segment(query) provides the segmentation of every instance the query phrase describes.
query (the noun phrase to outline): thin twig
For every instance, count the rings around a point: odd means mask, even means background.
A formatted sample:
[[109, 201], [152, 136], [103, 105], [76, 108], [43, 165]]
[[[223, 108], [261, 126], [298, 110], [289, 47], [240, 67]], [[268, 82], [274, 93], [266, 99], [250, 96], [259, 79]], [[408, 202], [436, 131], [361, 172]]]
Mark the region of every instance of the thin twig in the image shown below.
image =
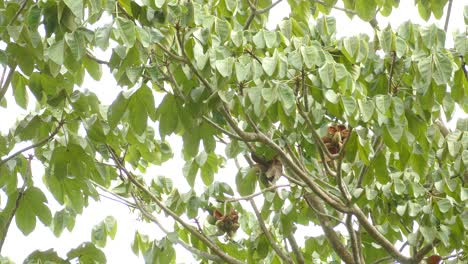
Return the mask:
[[24, 194], [27, 185], [27, 181], [26, 177], [31, 177], [32, 172], [31, 168], [31, 164], [32, 156], [30, 156], [28, 160], [28, 170], [27, 174], [23, 179], [23, 184], [19, 191], [18, 190], [18, 195], [15, 201], [15, 204], [4, 226], [1, 226], [2, 233], [1, 231], [0, 233], [2, 236], [0, 239], [0, 254], [5, 241], [5, 240], [13, 218], [15, 215], [18, 208], [19, 208], [20, 202]]
[[290, 233], [287, 237], [288, 240], [290, 245], [291, 245], [292, 250], [294, 253], [296, 257], [296, 260], [298, 264], [304, 264], [305, 262], [303, 255], [300, 249], [294, 236], [294, 233]]
[[343, 244], [340, 238], [337, 233], [330, 224], [329, 219], [331, 217], [326, 214], [323, 204], [316, 196], [311, 193], [306, 193], [304, 196], [306, 201], [310, 208], [317, 212], [317, 219], [318, 219], [326, 238], [334, 250], [343, 261], [350, 264], [355, 264], [355, 262], [352, 255], [348, 252], [347, 248]]
[[133, 184], [135, 186], [143, 192], [163, 210], [167, 214], [172, 217], [175, 221], [182, 225], [186, 230], [196, 237], [216, 254], [221, 258], [228, 263], [235, 264], [241, 264], [242, 262], [225, 253], [225, 252], [209, 239], [197, 230], [191, 225], [187, 223], [178, 215], [170, 209], [151, 192], [141, 183], [137, 180], [131, 172], [127, 170], [120, 160], [115, 154], [116, 153], [111, 152], [113, 160], [124, 173]]
[[285, 184], [281, 185], [276, 185], [270, 186], [260, 191], [260, 192], [245, 196], [241, 197], [233, 198], [231, 198], [223, 201], [226, 202], [235, 202], [243, 200], [250, 200], [257, 196], [264, 194], [266, 192], [271, 191], [276, 189], [290, 187], [290, 185], [288, 184]]
[[250, 8], [251, 12], [249, 16], [245, 25], [244, 26], [244, 30], [247, 30], [252, 22], [256, 15], [262, 14], [269, 11], [272, 8], [281, 2], [283, 0], [278, 0], [267, 7], [262, 9], [257, 9], [257, 7], [255, 5], [257, 4], [257, 0], [254, 2], [256, 3], [251, 3], [250, 0], [247, 0], [248, 3]]
[[394, 65], [396, 61], [396, 53], [395, 51], [391, 51], [391, 57], [392, 59], [390, 67], [390, 71], [388, 81], [388, 94], [391, 95], [393, 94], [392, 81], [394, 70]]
[[348, 231], [350, 240], [353, 258], [356, 264], [360, 264], [361, 263], [361, 259], [360, 257], [361, 253], [360, 252], [362, 249], [358, 243], [355, 231], [352, 225], [352, 214], [348, 214], [346, 217], [346, 227]]
[[284, 262], [292, 264], [294, 263], [287, 253], [282, 250], [279, 246], [266, 226], [266, 225], [253, 199], [250, 199], [250, 202], [256, 216], [261, 229], [269, 242], [269, 243], [273, 249], [276, 253]]
[[60, 121], [56, 129], [47, 137], [36, 143], [24, 148], [20, 150], [19, 150], [6, 158], [0, 161], [0, 166], [1, 166], [10, 160], [14, 158], [20, 154], [28, 150], [33, 149], [37, 147], [41, 146], [45, 144], [50, 140], [57, 134], [64, 123], [64, 121]]
[[243, 140], [242, 138], [238, 136], [233, 133], [228, 131], [217, 124], [213, 121], [207, 117], [206, 116], [202, 116], [202, 118], [215, 128], [217, 129], [228, 136], [234, 139], [241, 141]]
[[21, 13], [25, 8], [27, 4], [28, 0], [24, 0], [20, 8], [16, 13], [15, 15], [9, 23], [8, 25], [11, 26], [17, 19]]
[[[191, 246], [187, 244], [183, 241], [176, 237], [175, 242], [175, 243], [180, 245], [190, 252], [202, 258], [203, 259], [210, 260], [216, 262], [222, 262], [222, 259], [218, 256], [202, 251]], [[166, 235], [170, 233], [154, 215], [147, 211], [138, 199], [133, 192], [131, 194], [135, 201], [137, 207], [142, 214], [147, 218], [158, 226], [160, 230], [164, 232]]]
[[15, 64], [11, 66], [10, 65], [10, 70], [4, 82], [3, 81], [4, 75], [6, 68], [6, 66], [5, 65], [4, 71], [2, 75], [2, 82], [0, 82], [0, 85], [2, 85], [0, 91], [0, 103], [4, 97], [9, 86], [14, 73], [15, 73], [17, 65]]
[[453, 0], [449, 0], [448, 7], [446, 15], [446, 18], [444, 26], [444, 30], [447, 34], [449, 22], [451, 13]]

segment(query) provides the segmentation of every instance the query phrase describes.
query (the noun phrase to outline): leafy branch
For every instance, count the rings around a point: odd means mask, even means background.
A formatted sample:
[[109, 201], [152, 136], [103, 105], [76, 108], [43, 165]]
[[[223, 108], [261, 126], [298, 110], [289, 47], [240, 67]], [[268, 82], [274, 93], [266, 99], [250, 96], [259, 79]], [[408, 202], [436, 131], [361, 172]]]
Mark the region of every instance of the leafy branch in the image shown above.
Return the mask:
[[36, 143], [21, 149], [2, 160], [0, 160], [0, 166], [1, 166], [10, 160], [14, 158], [24, 152], [28, 150], [36, 148], [41, 146], [45, 144], [51, 140], [59, 131], [61, 129], [65, 122], [62, 120], [61, 120], [58, 125], [52, 133], [47, 137], [43, 139]]
[[[217, 255], [222, 259], [228, 263], [233, 264], [241, 264], [242, 262], [228, 255], [208, 238], [205, 236], [192, 226], [186, 222], [174, 212], [171, 210], [152, 193], [139, 181], [136, 178], [130, 171], [128, 171], [122, 162], [119, 157], [116, 156], [114, 151], [110, 151], [112, 158], [118, 167], [127, 177], [131, 183], [141, 191], [150, 197], [151, 200], [167, 214], [171, 216], [174, 220], [180, 224], [193, 235], [201, 241]], [[109, 145], [107, 149], [112, 149]]]
[[246, 1], [248, 2], [251, 12], [244, 26], [244, 30], [246, 30], [249, 28], [255, 17], [256, 16], [267, 12], [282, 1], [283, 0], [278, 0], [273, 3], [269, 6], [265, 8], [261, 9], [256, 8], [257, 0], [253, 3], [249, 0]]

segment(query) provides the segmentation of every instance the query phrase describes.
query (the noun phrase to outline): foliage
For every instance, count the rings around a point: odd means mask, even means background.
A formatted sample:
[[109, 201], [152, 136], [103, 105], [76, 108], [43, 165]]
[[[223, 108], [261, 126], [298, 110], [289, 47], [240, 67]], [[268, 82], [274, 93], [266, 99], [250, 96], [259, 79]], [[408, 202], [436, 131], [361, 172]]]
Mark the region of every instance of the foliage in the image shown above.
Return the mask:
[[[427, 256], [436, 255], [454, 263], [467, 261], [468, 119], [460, 119], [455, 130], [449, 131], [441, 120], [452, 119], [457, 106], [468, 112], [468, 78], [465, 64], [468, 59], [468, 39], [465, 32], [454, 34], [454, 48], [445, 48], [446, 33], [434, 25], [425, 27], [407, 22], [396, 28], [380, 28], [375, 18], [378, 13], [387, 17], [400, 2], [396, 0], [343, 0], [341, 11], [369, 22], [375, 28], [375, 37], [361, 35], [337, 39], [335, 18], [328, 16], [337, 0], [311, 1], [288, 0], [292, 13], [272, 30], [266, 28], [269, 11], [281, 1], [262, 0], [248, 1], [119, 0], [9, 1], [0, 0], [0, 63], [3, 69], [0, 85], [0, 105], [5, 108], [16, 104], [30, 113], [0, 138], [0, 188], [7, 198], [0, 213], [0, 251], [14, 217], [18, 228], [26, 235], [34, 231], [38, 219], [58, 236], [65, 229], [73, 229], [75, 216], [82, 213], [90, 198], [98, 201], [102, 188], [111, 191], [166, 233], [164, 239], [151, 241], [144, 234], [136, 233], [131, 249], [148, 263], [174, 263], [176, 256], [173, 246], [178, 243], [201, 261], [236, 263], [364, 263], [383, 262], [418, 263]], [[108, 236], [113, 240], [117, 227], [115, 218], [107, 218], [93, 229], [92, 239], [62, 257], [52, 250], [32, 252], [24, 262], [105, 263], [107, 259], [99, 248], [105, 246]], [[171, 142], [165, 140], [173, 134], [183, 140], [182, 156], [186, 162], [181, 171], [192, 189], [187, 193], [180, 192], [170, 177], [144, 175], [148, 167], [162, 164], [173, 157]], [[87, 75], [98, 81], [109, 70], [121, 91], [110, 105], [104, 105], [96, 94], [81, 88]], [[422, 19], [442, 18], [444, 8], [449, 1], [416, 0]], [[234, 180], [218, 174], [227, 161], [244, 157]], [[45, 167], [43, 182], [48, 189], [38, 188], [40, 178], [31, 176], [31, 161], [34, 157]], [[51, 212], [44, 192], [49, 192], [64, 210]], [[173, 230], [166, 229], [158, 219], [163, 214], [175, 219]], [[319, 226], [324, 233], [307, 232], [304, 243], [295, 240], [313, 226]], [[101, 50], [111, 53], [109, 61], [100, 58]], [[279, 174], [286, 185], [276, 185]], [[468, 10], [465, 6], [464, 15], [467, 24]], [[8, 89], [13, 96], [5, 96]]]

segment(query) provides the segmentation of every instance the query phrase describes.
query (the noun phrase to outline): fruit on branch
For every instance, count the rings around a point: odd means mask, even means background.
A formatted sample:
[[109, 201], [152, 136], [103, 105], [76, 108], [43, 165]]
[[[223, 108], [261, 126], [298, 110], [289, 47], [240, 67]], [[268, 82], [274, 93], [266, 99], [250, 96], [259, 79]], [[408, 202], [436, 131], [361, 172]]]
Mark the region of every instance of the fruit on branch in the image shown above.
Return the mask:
[[226, 234], [227, 236], [232, 237], [238, 229], [240, 225], [239, 225], [238, 221], [239, 217], [238, 216], [238, 212], [233, 208], [232, 207], [229, 213], [224, 215], [223, 213], [222, 213], [217, 209], [214, 210], [212, 215], [208, 215], [207, 219], [208, 223], [212, 224], [217, 226], [218, 230], [217, 234], [220, 235]]
[[321, 139], [325, 146], [331, 154], [338, 154], [342, 148], [345, 141], [349, 136], [349, 130], [346, 126], [342, 124], [337, 124], [339, 125], [330, 125], [327, 130], [327, 135], [323, 136]]
[[265, 177], [269, 185], [270, 184], [275, 183], [283, 173], [283, 169], [282, 162], [275, 156], [270, 160], [266, 160], [265, 158], [261, 157], [254, 153], [251, 153], [252, 160], [256, 162], [256, 166], [259, 170], [261, 173], [260, 177], [261, 176]]
[[438, 255], [432, 255], [427, 258], [426, 259], [426, 263], [429, 264], [438, 264], [442, 261], [442, 257], [441, 257]]

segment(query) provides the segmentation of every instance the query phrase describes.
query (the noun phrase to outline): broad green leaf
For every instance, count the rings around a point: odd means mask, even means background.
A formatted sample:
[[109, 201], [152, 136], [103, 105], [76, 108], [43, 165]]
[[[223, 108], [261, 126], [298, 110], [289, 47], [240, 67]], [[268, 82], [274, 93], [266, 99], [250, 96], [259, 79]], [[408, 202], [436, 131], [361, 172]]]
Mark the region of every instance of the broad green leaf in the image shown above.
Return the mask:
[[79, 261], [79, 263], [106, 263], [106, 258], [104, 254], [100, 249], [96, 248], [94, 244], [93, 244], [89, 242], [82, 244], [78, 247], [68, 252], [67, 255], [68, 259], [75, 259]]
[[322, 82], [326, 88], [331, 88], [333, 84], [335, 73], [334, 63], [329, 62], [320, 67], [319, 70], [319, 75]]
[[231, 30], [232, 30], [231, 26], [229, 22], [223, 19], [220, 19], [216, 18], [215, 21], [215, 31], [218, 35], [220, 38], [221, 42], [224, 42], [229, 40], [231, 35]]
[[354, 113], [356, 109], [356, 102], [354, 98], [347, 96], [343, 96], [341, 97], [345, 112], [347, 116], [352, 116]]
[[234, 64], [234, 59], [231, 57], [229, 57], [222, 60], [217, 60], [215, 63], [216, 68], [221, 75], [222, 76], [226, 78], [230, 78], [232, 73], [232, 69]]
[[388, 125], [387, 128], [390, 135], [394, 142], [399, 142], [403, 134], [404, 129], [403, 128], [401, 124], [397, 124], [393, 125]]
[[265, 72], [268, 76], [272, 76], [276, 68], [278, 61], [277, 55], [272, 57], [266, 57], [262, 59], [262, 66]]
[[377, 4], [375, 0], [356, 0], [355, 5], [355, 9], [359, 17], [365, 21], [369, 21], [373, 19], [375, 17], [376, 9]]
[[73, 32], [75, 33], [66, 33], [64, 38], [71, 52], [75, 58], [76, 60], [80, 60], [86, 53], [86, 44], [84, 39], [82, 35], [78, 32]]
[[24, 109], [27, 109], [28, 101], [28, 95], [26, 91], [27, 80], [26, 79], [23, 75], [18, 72], [15, 72], [11, 81], [14, 96], [17, 104]]
[[50, 46], [48, 50], [47, 49], [47, 54], [50, 60], [59, 65], [62, 65], [64, 61], [64, 42], [65, 41], [61, 40], [57, 42], [56, 42]]
[[362, 116], [363, 121], [365, 122], [369, 122], [370, 119], [371, 121], [374, 111], [375, 107], [373, 101], [364, 101], [364, 99], [359, 99], [358, 102], [360, 112]]
[[289, 86], [285, 85], [279, 85], [278, 96], [279, 94], [279, 99], [286, 114], [290, 115], [293, 111], [295, 108], [296, 103], [295, 98], [293, 91]]
[[129, 20], [122, 18], [118, 18], [117, 21], [117, 30], [119, 35], [122, 40], [124, 45], [128, 48], [132, 48], [135, 43], [136, 39], [136, 35], [135, 26], [133, 22]]
[[236, 182], [237, 190], [241, 196], [245, 196], [254, 193], [256, 187], [257, 181], [257, 173], [261, 173], [254, 168], [251, 168], [247, 169], [240, 169], [236, 176]]
[[[144, 104], [140, 101], [140, 97], [135, 92], [129, 100], [127, 108], [128, 108], [129, 117], [129, 121], [130, 125], [135, 132], [139, 135], [141, 135], [146, 129], [147, 125], [148, 113]], [[123, 109], [123, 105], [121, 105], [119, 110], [118, 111]], [[115, 113], [118, 115], [119, 112]]]
[[450, 79], [452, 75], [452, 66], [451, 62], [448, 57], [444, 54], [440, 53], [437, 53], [433, 58], [434, 67], [435, 67], [433, 74], [434, 81], [439, 85], [443, 85], [447, 84]]
[[81, 20], [83, 19], [83, 15], [84, 9], [83, 0], [64, 0], [65, 3], [72, 12], [77, 18]]
[[129, 103], [129, 100], [121, 93], [120, 93], [115, 100], [108, 109], [107, 114], [108, 121], [111, 128], [111, 129], [116, 127], [116, 126], [119, 122], [126, 111]]
[[311, 46], [305, 47], [301, 47], [301, 52], [304, 63], [308, 69], [312, 68], [312, 66], [320, 66], [324, 63], [324, 59], [323, 52], [320, 48], [315, 45]]

